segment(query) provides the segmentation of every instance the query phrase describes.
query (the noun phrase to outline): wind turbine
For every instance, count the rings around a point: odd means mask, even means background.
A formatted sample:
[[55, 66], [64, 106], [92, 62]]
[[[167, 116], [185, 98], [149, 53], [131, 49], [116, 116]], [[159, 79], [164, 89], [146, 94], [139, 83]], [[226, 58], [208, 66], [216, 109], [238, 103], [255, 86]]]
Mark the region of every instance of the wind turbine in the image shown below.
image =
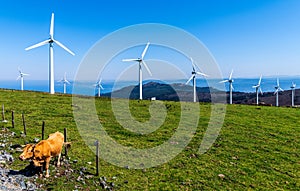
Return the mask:
[[[191, 73], [192, 75], [186, 83], [187, 85], [192, 79], [193, 81], [193, 101], [196, 102], [196, 75], [199, 75], [207, 77], [209, 75], [207, 75], [203, 73], [199, 72], [200, 70], [201, 69], [197, 67], [194, 63], [193, 59], [191, 58], [190, 58], [192, 66], [193, 69]], [[196, 67], [199, 71], [195, 71], [197, 70], [195, 69]]]
[[279, 96], [278, 98], [279, 91], [285, 91], [280, 87], [279, 83], [279, 79], [277, 77], [277, 86], [275, 86], [275, 90], [274, 95], [276, 95], [276, 104], [277, 108], [279, 105]]
[[66, 71], [63, 78], [63, 79], [58, 82], [62, 82], [63, 84], [63, 91], [64, 89], [63, 93], [66, 94], [66, 85], [71, 83], [67, 80], [66, 75]]
[[20, 78], [21, 84], [21, 90], [23, 91], [24, 88], [23, 87], [24, 82], [23, 79], [24, 76], [29, 76], [29, 74], [23, 73], [20, 68], [18, 68], [19, 74], [19, 75], [16, 80], [19, 80]]
[[100, 93], [101, 89], [103, 90], [104, 89], [102, 85], [101, 86], [102, 79], [99, 79], [94, 86], [98, 89], [98, 93], [97, 96], [99, 97], [102, 95], [100, 94], [101, 92]]
[[292, 107], [294, 107], [294, 103], [295, 89], [296, 85], [293, 81], [291, 88], [290, 86], [292, 93]]
[[261, 88], [261, 84], [262, 76], [261, 74], [259, 81], [257, 85], [252, 86], [252, 88], [255, 88], [256, 92], [256, 103], [258, 106], [259, 102], [259, 91], [262, 95], [263, 93]]
[[229, 84], [230, 99], [230, 104], [232, 104], [232, 90], [234, 89], [232, 84], [234, 81], [232, 78], [233, 70], [232, 70], [230, 75], [228, 79], [226, 80], [221, 81], [218, 83], [224, 83], [228, 82]]
[[46, 40], [31, 46], [25, 49], [26, 50], [28, 50], [36, 48], [44, 45], [49, 44], [49, 92], [50, 94], [54, 94], [55, 93], [54, 86], [54, 69], [53, 50], [53, 43], [57, 44], [59, 46], [74, 56], [75, 54], [61, 43], [58, 41], [54, 39], [54, 13], [52, 13], [51, 19], [50, 30], [49, 35], [50, 35], [49, 39]]
[[148, 42], [142, 53], [141, 57], [140, 58], [132, 59], [124, 59], [121, 61], [126, 62], [138, 62], [139, 66], [139, 99], [141, 100], [143, 99], [142, 92], [142, 65], [144, 66], [150, 75], [151, 77], [152, 75], [152, 74], [150, 70], [144, 61], [144, 57], [150, 44], [149, 42]]

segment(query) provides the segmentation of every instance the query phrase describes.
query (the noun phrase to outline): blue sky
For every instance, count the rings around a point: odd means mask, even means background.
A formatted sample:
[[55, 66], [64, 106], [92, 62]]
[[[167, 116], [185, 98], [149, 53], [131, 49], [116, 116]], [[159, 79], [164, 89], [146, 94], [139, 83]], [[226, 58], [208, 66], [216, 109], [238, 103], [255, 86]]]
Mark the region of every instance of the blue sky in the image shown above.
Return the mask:
[[[48, 79], [48, 46], [42, 47], [28, 51], [23, 50], [27, 47], [48, 38], [51, 13], [55, 12], [55, 38], [75, 52], [76, 56], [72, 56], [57, 46], [54, 47], [55, 67], [55, 77], [57, 81], [67, 72], [69, 79], [73, 78], [81, 61], [91, 47], [99, 40], [110, 33], [121, 28], [131, 25], [145, 23], [159, 23], [171, 25], [185, 30], [198, 38], [209, 50], [216, 60], [224, 76], [228, 76], [232, 68], [236, 77], [259, 77], [260, 73], [265, 76], [286, 75], [300, 75], [300, 1], [296, 0], [187, 0], [183, 1], [159, 0], [144, 1], [132, 0], [116, 0], [106, 1], [100, 0], [88, 1], [60, 0], [42, 0], [30, 1], [16, 0], [10, 1], [6, 0], [0, 2], [0, 37], [1, 41], [0, 48], [0, 80], [11, 79], [16, 79], [18, 75], [18, 65], [22, 68], [23, 72], [30, 74], [30, 79]], [[155, 47], [149, 46], [149, 58], [151, 49], [155, 53]], [[137, 52], [141, 52], [144, 47], [137, 47]], [[133, 57], [129, 53], [127, 57]]]

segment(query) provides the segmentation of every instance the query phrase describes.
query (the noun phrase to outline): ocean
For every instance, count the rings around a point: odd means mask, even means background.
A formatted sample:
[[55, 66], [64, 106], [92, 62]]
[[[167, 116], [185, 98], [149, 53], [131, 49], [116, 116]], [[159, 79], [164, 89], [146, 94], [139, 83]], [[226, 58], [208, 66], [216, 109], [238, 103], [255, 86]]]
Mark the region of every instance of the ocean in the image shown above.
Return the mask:
[[[98, 93], [94, 85], [96, 82], [88, 81], [77, 83], [78, 87], [73, 93], [73, 86], [74, 82], [70, 80], [71, 84], [67, 86], [67, 93], [71, 94], [75, 93], [76, 94], [92, 96]], [[259, 79], [257, 78], [236, 78], [233, 83], [234, 91], [243, 92], [255, 92], [255, 89], [251, 87], [257, 84]], [[103, 89], [100, 94], [112, 92], [113, 90], [117, 90], [127, 86], [133, 85], [137, 85], [139, 83], [136, 81], [128, 81], [116, 82], [112, 80], [103, 80], [102, 83]], [[48, 92], [48, 80], [24, 80], [24, 90], [36, 91], [43, 92]], [[275, 92], [274, 86], [275, 87], [277, 83], [277, 78], [275, 77], [262, 78], [261, 87], [263, 92]], [[284, 90], [289, 90], [293, 82], [300, 85], [300, 76], [298, 77], [283, 77], [279, 78], [280, 82], [280, 87]], [[12, 80], [2, 80], [0, 83], [0, 88], [9, 89], [20, 90], [20, 81]], [[154, 80], [152, 81], [170, 84], [175, 83], [184, 83], [187, 81], [184, 79], [180, 80], [171, 80], [161, 81]], [[55, 91], [58, 93], [63, 93], [63, 84], [59, 82], [55, 82]], [[197, 80], [197, 87], [208, 87], [206, 80], [201, 78]], [[225, 85], [227, 92], [228, 90], [228, 84]], [[143, 82], [146, 83], [152, 80], [147, 80]], [[192, 85], [192, 83], [189, 84]]]

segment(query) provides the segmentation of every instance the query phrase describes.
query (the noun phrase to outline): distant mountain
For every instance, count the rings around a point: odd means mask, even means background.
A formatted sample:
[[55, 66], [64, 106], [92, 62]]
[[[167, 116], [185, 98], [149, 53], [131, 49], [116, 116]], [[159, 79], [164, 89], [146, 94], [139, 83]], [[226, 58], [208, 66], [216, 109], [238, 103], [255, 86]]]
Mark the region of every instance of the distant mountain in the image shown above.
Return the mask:
[[[149, 82], [143, 85], [143, 99], [148, 100], [154, 97], [158, 100], [177, 101], [193, 101], [193, 86], [178, 83], [172, 84], [167, 84], [155, 82]], [[138, 85], [134, 86], [128, 86], [110, 93], [103, 94], [102, 96], [106, 97], [123, 98], [135, 99], [139, 99], [139, 86]], [[205, 87], [197, 87], [196, 89], [199, 102], [211, 102], [211, 93], [216, 97], [224, 95], [221, 91], [216, 89]], [[256, 104], [256, 93], [233, 92], [233, 104]], [[267, 92], [262, 95], [259, 95], [259, 100], [261, 104], [266, 105], [275, 105], [276, 100], [276, 96], [271, 92]], [[291, 106], [291, 92], [289, 89], [288, 91], [280, 92], [279, 97], [279, 106]], [[298, 96], [299, 89], [297, 89], [295, 95], [295, 105], [300, 104], [300, 95]], [[227, 91], [226, 93], [227, 97], [227, 101], [229, 101], [229, 96]]]

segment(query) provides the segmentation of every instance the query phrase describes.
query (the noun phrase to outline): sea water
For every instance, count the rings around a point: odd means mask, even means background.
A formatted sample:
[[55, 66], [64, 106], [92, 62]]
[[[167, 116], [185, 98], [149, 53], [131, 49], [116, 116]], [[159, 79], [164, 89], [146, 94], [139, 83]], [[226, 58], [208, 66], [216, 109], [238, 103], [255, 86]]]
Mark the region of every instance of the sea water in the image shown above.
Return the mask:
[[[97, 88], [93, 85], [96, 83], [92, 81], [76, 82], [70, 81], [70, 84], [68, 84], [66, 89], [68, 94], [76, 94], [93, 96], [93, 95], [97, 94]], [[234, 91], [243, 92], [253, 92], [256, 90], [251, 86], [257, 85], [259, 78], [236, 78], [233, 83]], [[125, 87], [134, 85], [138, 85], [138, 81], [119, 81], [115, 82], [114, 80], [102, 80], [102, 85], [104, 89], [101, 89], [101, 94], [108, 93]], [[49, 90], [48, 80], [24, 80], [24, 90], [46, 92], [50, 91]], [[274, 92], [277, 84], [277, 77], [270, 77], [266, 78], [263, 78], [261, 82], [261, 88], [263, 92]], [[290, 90], [293, 82], [300, 86], [300, 76], [298, 77], [283, 77], [279, 78], [280, 86], [283, 90]], [[20, 90], [20, 81], [12, 80], [2, 80], [0, 83], [0, 88], [9, 89]], [[143, 82], [144, 84], [152, 81], [162, 83], [171, 84], [176, 83], [180, 83], [185, 84], [187, 79], [179, 79], [177, 80], [164, 80], [160, 81], [156, 80], [146, 80]], [[208, 81], [203, 78], [200, 78], [196, 80], [197, 87], [208, 87]], [[55, 91], [58, 93], [63, 93], [63, 84], [59, 82], [55, 82]], [[229, 84], [225, 83], [226, 91], [229, 91]], [[216, 85], [221, 80], [212, 80]], [[190, 82], [189, 85], [193, 85]], [[75, 88], [72, 86], [76, 85]]]

